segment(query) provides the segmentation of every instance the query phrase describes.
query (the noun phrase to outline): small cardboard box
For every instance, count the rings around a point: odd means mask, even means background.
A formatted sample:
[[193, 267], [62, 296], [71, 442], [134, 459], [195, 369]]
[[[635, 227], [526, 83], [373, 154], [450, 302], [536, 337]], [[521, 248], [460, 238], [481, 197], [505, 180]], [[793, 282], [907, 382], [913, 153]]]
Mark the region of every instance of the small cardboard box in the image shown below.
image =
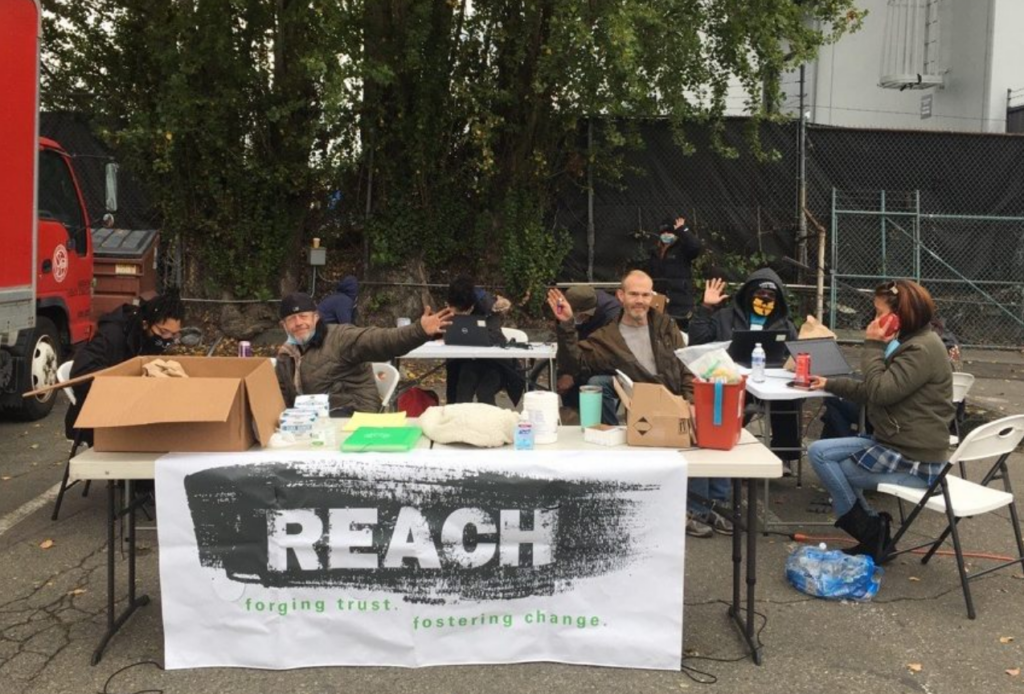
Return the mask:
[[616, 378], [613, 385], [622, 400], [627, 412], [626, 443], [631, 446], [690, 448], [693, 444], [691, 410], [688, 402], [680, 396], [675, 395], [662, 385], [646, 383], [633, 383], [631, 394], [624, 389]]
[[[270, 360], [257, 358], [217, 358], [164, 356], [135, 358], [99, 373], [94, 380], [75, 426], [94, 429], [94, 449], [101, 452], [244, 451], [257, 442], [266, 445], [274, 431], [284, 403]], [[143, 376], [143, 364], [158, 358], [171, 359], [181, 364], [189, 378], [152, 378]]]

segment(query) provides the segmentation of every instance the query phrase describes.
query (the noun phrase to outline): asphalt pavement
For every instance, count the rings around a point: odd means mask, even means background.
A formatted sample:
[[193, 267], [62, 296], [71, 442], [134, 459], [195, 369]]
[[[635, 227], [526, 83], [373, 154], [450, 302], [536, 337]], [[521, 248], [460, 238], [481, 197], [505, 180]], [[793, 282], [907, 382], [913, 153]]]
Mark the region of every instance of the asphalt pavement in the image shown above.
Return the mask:
[[[52, 497], [66, 454], [62, 401], [48, 419], [34, 424], [0, 421], [0, 666], [0, 693], [17, 694], [159, 691], [194, 694], [405, 692], [471, 693], [544, 692], [756, 692], [763, 694], [803, 692], [926, 692], [931, 694], [1024, 691], [1024, 575], [1017, 565], [974, 583], [978, 619], [968, 621], [953, 559], [941, 555], [922, 567], [917, 557], [904, 556], [887, 566], [880, 594], [870, 603], [829, 602], [807, 597], [787, 585], [782, 566], [796, 544], [784, 535], [759, 536], [758, 613], [766, 662], [759, 668], [746, 659], [743, 644], [726, 616], [725, 600], [729, 598], [731, 545], [727, 538], [691, 539], [687, 545], [684, 625], [685, 665], [699, 672], [659, 672], [548, 664], [421, 668], [324, 668], [274, 672], [238, 669], [162, 671], [163, 644], [156, 533], [140, 530], [139, 585], [153, 601], [136, 613], [114, 638], [99, 666], [90, 666], [90, 656], [105, 627], [104, 489], [96, 486], [84, 499], [78, 486], [69, 493], [59, 520], [51, 523]], [[1021, 354], [999, 353], [999, 359], [969, 352], [964, 358], [979, 375], [971, 414], [977, 421], [1024, 410]], [[769, 513], [775, 519], [803, 523], [827, 521], [818, 511], [823, 494], [808, 468], [801, 487], [793, 477], [773, 482]], [[965, 549], [979, 555], [1012, 554], [1013, 540], [1006, 511], [962, 523]], [[1011, 458], [1012, 480], [1017, 490], [1024, 490], [1023, 454]], [[842, 535], [832, 528], [804, 525], [785, 529], [830, 537]], [[929, 513], [920, 531], [940, 529], [940, 517]], [[992, 561], [980, 556], [970, 559], [973, 571], [987, 567]], [[119, 580], [124, 581], [125, 563], [118, 558]], [[895, 509], [893, 504], [878, 498], [881, 507]]]

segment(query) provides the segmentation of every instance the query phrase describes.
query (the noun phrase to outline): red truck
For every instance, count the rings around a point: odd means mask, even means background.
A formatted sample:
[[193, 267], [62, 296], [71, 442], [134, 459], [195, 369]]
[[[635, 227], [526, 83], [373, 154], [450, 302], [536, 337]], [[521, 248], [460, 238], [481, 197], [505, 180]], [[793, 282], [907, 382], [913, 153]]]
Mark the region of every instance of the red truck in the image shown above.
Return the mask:
[[4, 85], [4, 103], [0, 110], [0, 217], [4, 220], [0, 239], [0, 412], [32, 420], [46, 416], [53, 407], [57, 392], [24, 399], [21, 393], [56, 382], [57, 369], [74, 344], [90, 339], [95, 329], [92, 306], [94, 256], [87, 209], [69, 155], [55, 141], [39, 138], [39, 78], [40, 9], [37, 0], [0, 0], [0, 84]]

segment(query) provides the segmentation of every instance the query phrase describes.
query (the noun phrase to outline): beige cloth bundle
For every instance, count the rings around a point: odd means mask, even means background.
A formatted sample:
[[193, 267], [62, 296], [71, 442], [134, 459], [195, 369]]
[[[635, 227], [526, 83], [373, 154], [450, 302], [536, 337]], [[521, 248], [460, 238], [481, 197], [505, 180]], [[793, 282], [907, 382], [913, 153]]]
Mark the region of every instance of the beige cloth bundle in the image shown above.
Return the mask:
[[188, 378], [188, 374], [184, 370], [179, 362], [172, 360], [168, 360], [156, 359], [143, 365], [144, 376], [148, 377], [167, 378]]

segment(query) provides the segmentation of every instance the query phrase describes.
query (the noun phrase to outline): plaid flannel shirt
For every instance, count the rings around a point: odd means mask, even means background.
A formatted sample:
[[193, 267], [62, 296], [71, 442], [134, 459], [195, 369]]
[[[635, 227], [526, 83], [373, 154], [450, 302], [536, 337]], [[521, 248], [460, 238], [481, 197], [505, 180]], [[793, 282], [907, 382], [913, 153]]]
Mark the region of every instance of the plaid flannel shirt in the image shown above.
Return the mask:
[[908, 472], [921, 478], [930, 486], [937, 479], [945, 464], [941, 463], [925, 463], [908, 460], [901, 453], [876, 443], [851, 457], [859, 466], [871, 472], [878, 473]]

